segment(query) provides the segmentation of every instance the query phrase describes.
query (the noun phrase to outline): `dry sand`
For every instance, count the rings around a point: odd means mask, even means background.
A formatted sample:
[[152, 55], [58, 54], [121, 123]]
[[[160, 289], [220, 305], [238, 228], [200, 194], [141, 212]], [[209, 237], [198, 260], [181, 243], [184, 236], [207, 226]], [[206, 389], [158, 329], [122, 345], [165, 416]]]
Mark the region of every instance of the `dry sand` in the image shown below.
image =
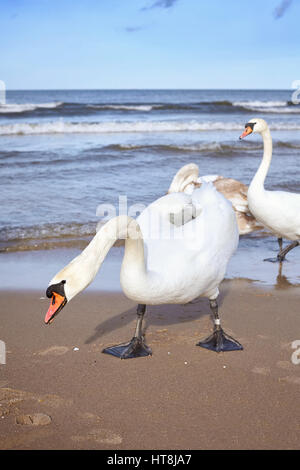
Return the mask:
[[123, 360], [101, 353], [103, 347], [128, 340], [132, 337], [135, 323], [135, 304], [119, 293], [83, 293], [68, 304], [50, 326], [42, 324], [49, 300], [41, 300], [41, 292], [2, 291], [0, 295], [1, 326], [0, 339], [6, 343], [7, 352], [6, 363], [0, 366], [0, 449], [295, 449], [299, 448], [299, 418], [300, 366], [291, 361], [293, 340], [300, 340], [299, 287], [262, 289], [247, 281], [231, 280], [223, 282], [221, 287], [220, 312], [224, 329], [243, 344], [245, 350], [218, 354], [195, 346], [196, 342], [209, 334], [212, 326], [207, 298], [188, 305], [149, 307], [146, 316], [146, 341], [153, 351], [153, 357]]

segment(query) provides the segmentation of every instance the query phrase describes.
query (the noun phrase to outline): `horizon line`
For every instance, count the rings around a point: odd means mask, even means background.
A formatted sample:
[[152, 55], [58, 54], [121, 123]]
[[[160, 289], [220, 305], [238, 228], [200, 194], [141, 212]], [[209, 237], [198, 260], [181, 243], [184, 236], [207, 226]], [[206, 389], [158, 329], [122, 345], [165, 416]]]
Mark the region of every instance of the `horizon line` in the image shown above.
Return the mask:
[[290, 91], [294, 88], [208, 88], [204, 88], [13, 88], [11, 89], [6, 87], [6, 91]]

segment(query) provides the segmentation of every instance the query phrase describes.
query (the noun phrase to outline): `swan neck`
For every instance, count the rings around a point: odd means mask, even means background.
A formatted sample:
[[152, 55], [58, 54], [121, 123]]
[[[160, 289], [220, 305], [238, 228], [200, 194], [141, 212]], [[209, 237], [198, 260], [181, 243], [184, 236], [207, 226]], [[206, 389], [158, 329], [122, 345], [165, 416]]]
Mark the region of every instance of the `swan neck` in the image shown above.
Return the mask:
[[68, 301], [87, 287], [94, 279], [110, 249], [118, 239], [125, 239], [125, 258], [139, 270], [138, 274], [145, 272], [144, 251], [143, 240], [140, 228], [137, 222], [129, 216], [119, 216], [110, 220], [100, 229], [92, 240], [79, 256], [75, 258], [53, 278], [52, 283], [57, 279], [66, 279], [68, 290]]
[[272, 157], [272, 141], [271, 134], [269, 128], [261, 133], [263, 140], [264, 149], [263, 156], [261, 163], [251, 184], [261, 188], [264, 189], [264, 184], [270, 165]]
[[123, 263], [127, 260], [133, 263], [141, 269], [145, 269], [144, 252], [144, 245], [141, 230], [139, 225], [133, 218], [126, 216], [118, 216], [106, 223], [99, 231], [95, 238], [97, 253], [94, 253], [97, 260], [97, 270], [99, 270], [107, 254], [110, 249], [118, 239], [125, 239], [125, 251]]

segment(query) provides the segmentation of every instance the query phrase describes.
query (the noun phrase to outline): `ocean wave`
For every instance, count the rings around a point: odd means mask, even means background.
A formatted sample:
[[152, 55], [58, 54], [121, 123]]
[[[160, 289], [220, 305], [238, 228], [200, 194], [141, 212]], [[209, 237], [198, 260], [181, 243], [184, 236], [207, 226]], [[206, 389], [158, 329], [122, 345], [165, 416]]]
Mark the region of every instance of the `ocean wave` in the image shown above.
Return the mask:
[[239, 101], [231, 103], [234, 107], [238, 107], [247, 110], [255, 111], [263, 113], [278, 113], [283, 114], [296, 113], [296, 114], [300, 113], [300, 106], [295, 106], [292, 102], [288, 101], [261, 101], [257, 100], [255, 101]]
[[[224, 154], [230, 153], [234, 154], [236, 152], [252, 152], [263, 149], [263, 143], [253, 142], [244, 140], [235, 142], [222, 143], [214, 141], [212, 142], [202, 142], [190, 144], [152, 144], [148, 145], [128, 144], [113, 144], [100, 148], [101, 152], [105, 151], [128, 152], [143, 151], [153, 153], [159, 152], [198, 153], [211, 153], [209, 152]], [[293, 150], [300, 150], [300, 143], [294, 142], [289, 142], [277, 141], [273, 140], [273, 149], [282, 148]]]
[[244, 151], [254, 151], [263, 149], [263, 145], [244, 141], [242, 142], [223, 144], [213, 141], [215, 142], [200, 142], [202, 143], [176, 145], [170, 144], [143, 145], [125, 144], [113, 144], [101, 148], [101, 151], [118, 151], [120, 152], [141, 151], [153, 153], [159, 152], [188, 153], [202, 153], [229, 153], [237, 151], [239, 152]]
[[273, 107], [278, 107], [287, 106], [289, 102], [285, 101], [261, 101], [255, 100], [257, 101], [243, 101], [233, 102], [233, 105], [236, 106], [242, 106], [261, 107], [266, 107], [264, 108]]
[[[66, 223], [44, 224], [24, 227], [8, 227], [0, 229], [0, 253], [23, 251], [45, 250], [59, 248], [78, 248], [83, 249], [95, 235], [97, 230], [97, 222], [77, 223]], [[115, 246], [123, 246], [124, 240], [116, 241]]]
[[194, 110], [211, 106], [232, 106], [232, 103], [229, 101], [223, 100], [225, 101], [204, 101], [192, 103], [127, 103], [117, 103], [109, 104], [105, 103], [93, 104], [88, 104], [87, 106], [94, 109], [105, 110], [138, 111], [147, 112], [155, 110], [166, 110], [179, 111]]
[[95, 230], [95, 222], [90, 222], [85, 224], [81, 223], [45, 223], [40, 225], [26, 226], [18, 226], [0, 229], [0, 240], [15, 241], [13, 240], [37, 239], [35, 238], [43, 239], [59, 237], [60, 238], [65, 236], [67, 237], [72, 235], [81, 236], [91, 235]]
[[4, 105], [0, 105], [0, 115], [21, 114], [26, 113], [30, 115], [31, 111], [34, 114], [52, 111], [53, 115], [57, 115], [61, 116], [66, 115], [87, 115], [110, 111], [123, 114], [130, 113], [154, 113], [158, 112], [183, 113], [217, 113], [230, 114], [230, 113], [255, 111], [259, 113], [282, 113], [280, 114], [300, 113], [300, 106], [295, 105], [290, 101], [278, 101], [272, 100], [266, 101], [256, 100], [242, 101], [215, 100], [207, 101], [179, 103], [163, 103], [156, 102], [150, 103], [146, 102], [142, 103], [91, 103], [69, 102], [31, 103], [12, 103]]
[[152, 111], [173, 111], [171, 112], [190, 111], [195, 112], [195, 111], [207, 113], [208, 112], [219, 111], [217, 110], [230, 112], [233, 107], [233, 103], [226, 100], [220, 101], [206, 101], [186, 103], [130, 103], [108, 104], [88, 104], [87, 106], [94, 109], [101, 110], [131, 111], [149, 112]]
[[300, 149], [300, 143], [291, 142], [287, 142], [279, 141], [277, 142], [273, 142], [273, 147], [285, 148], [290, 149], [296, 149], [294, 150]]
[[[52, 134], [85, 134], [92, 133], [96, 134], [111, 133], [136, 133], [167, 132], [208, 131], [241, 131], [242, 127], [240, 123], [230, 122], [208, 122], [186, 121], [146, 121], [124, 122], [119, 121], [90, 123], [84, 122], [67, 122], [60, 120], [59, 121], [40, 123], [19, 123], [0, 125], [0, 135], [29, 135]], [[278, 122], [270, 124], [270, 130], [300, 130], [300, 123], [290, 123]]]
[[61, 223], [49, 224], [45, 223], [40, 225], [12, 227], [2, 228], [0, 231], [0, 252], [23, 251], [41, 249], [47, 249], [52, 247], [65, 246], [75, 246], [79, 244], [84, 243], [87, 239], [95, 234], [95, 223], [82, 224], [76, 223]]
[[162, 105], [154, 105], [138, 104], [140, 105], [134, 104], [128, 104], [130, 105], [124, 104], [94, 104], [96, 105], [91, 104], [90, 105], [86, 105], [90, 108], [104, 110], [114, 110], [129, 111], [133, 111], [148, 112], [153, 110], [154, 109], [158, 109], [162, 107]]
[[[249, 140], [235, 141], [228, 141], [225, 143], [214, 141], [209, 142], [205, 141], [182, 144], [166, 144], [162, 143], [144, 144], [112, 144], [94, 147], [90, 147], [82, 151], [77, 155], [67, 156], [65, 158], [60, 155], [59, 158], [54, 152], [28, 152], [12, 150], [13, 151], [0, 151], [0, 168], [6, 168], [9, 160], [10, 167], [26, 167], [34, 165], [42, 167], [67, 164], [71, 162], [77, 162], [82, 161], [86, 162], [93, 161], [111, 161], [112, 155], [121, 159], [127, 154], [137, 155], [141, 153], [154, 155], [157, 154], [208, 154], [232, 156], [239, 155], [243, 152], [251, 154], [255, 152], [263, 150], [263, 143]], [[281, 148], [288, 152], [299, 151], [300, 147], [300, 142], [291, 142], [277, 141], [273, 138], [273, 150], [280, 152]]]
[[11, 114], [28, 112], [33, 111], [37, 109], [52, 109], [57, 108], [63, 105], [63, 102], [50, 102], [48, 103], [39, 103], [33, 104], [35, 103], [15, 104], [4, 104], [0, 105], [0, 113], [3, 114]]

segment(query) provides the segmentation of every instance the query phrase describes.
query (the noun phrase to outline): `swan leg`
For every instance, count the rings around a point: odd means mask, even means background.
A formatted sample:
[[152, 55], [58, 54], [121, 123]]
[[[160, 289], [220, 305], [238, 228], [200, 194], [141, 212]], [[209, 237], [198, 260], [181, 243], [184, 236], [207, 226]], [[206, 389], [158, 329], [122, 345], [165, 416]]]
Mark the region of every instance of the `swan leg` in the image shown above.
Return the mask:
[[278, 262], [282, 263], [285, 259], [286, 254], [294, 248], [298, 246], [300, 242], [296, 241], [295, 241], [288, 245], [286, 248], [282, 249], [282, 238], [278, 238], [279, 250], [279, 252], [276, 258], [270, 258], [264, 259], [264, 261], [277, 262]]
[[147, 356], [152, 355], [152, 351], [146, 344], [144, 341], [144, 338], [142, 334], [142, 325], [143, 319], [146, 309], [146, 305], [142, 304], [138, 304], [137, 311], [137, 321], [136, 326], [135, 333], [132, 339], [128, 342], [117, 345], [107, 348], [106, 348], [101, 352], [108, 354], [124, 359], [139, 357], [143, 357]]
[[218, 305], [216, 300], [210, 300], [210, 307], [212, 311], [214, 319], [214, 331], [212, 335], [196, 344], [199, 346], [211, 350], [218, 352], [225, 351], [242, 350], [243, 346], [236, 340], [224, 332], [221, 327], [220, 320], [218, 312]]
[[285, 258], [286, 254], [294, 248], [298, 246], [299, 244], [299, 242], [298, 241], [294, 241], [285, 248], [286, 249], [280, 250], [280, 251], [278, 255], [277, 254], [278, 261], [282, 262]]

